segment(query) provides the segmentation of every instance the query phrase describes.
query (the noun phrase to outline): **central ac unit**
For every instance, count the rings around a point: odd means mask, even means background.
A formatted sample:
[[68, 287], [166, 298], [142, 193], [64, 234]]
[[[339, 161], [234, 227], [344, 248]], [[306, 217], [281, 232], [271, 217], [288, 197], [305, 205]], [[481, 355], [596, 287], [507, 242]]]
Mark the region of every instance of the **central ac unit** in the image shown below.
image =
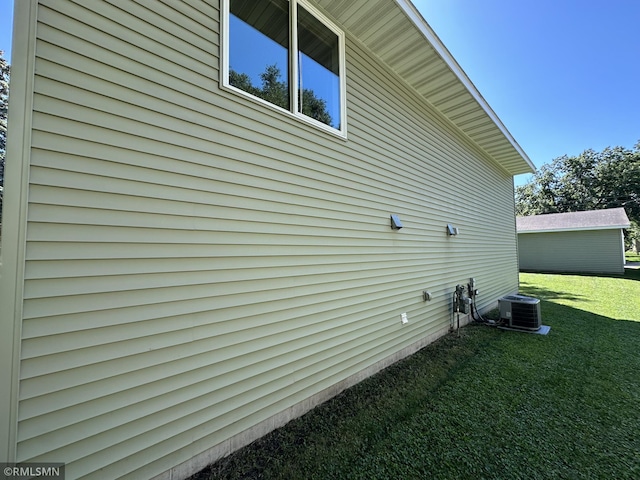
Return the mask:
[[511, 295], [499, 299], [500, 319], [505, 322], [508, 327], [534, 331], [541, 329], [541, 323], [540, 300], [536, 298], [520, 295]]

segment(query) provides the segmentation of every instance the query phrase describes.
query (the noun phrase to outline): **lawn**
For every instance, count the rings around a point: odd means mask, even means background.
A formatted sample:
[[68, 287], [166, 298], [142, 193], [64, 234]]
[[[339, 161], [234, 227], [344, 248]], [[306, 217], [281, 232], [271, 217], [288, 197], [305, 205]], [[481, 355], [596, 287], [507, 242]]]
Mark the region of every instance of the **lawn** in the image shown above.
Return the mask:
[[640, 270], [618, 277], [521, 274], [521, 292], [541, 298], [543, 323], [552, 327], [547, 336], [504, 331], [474, 324], [462, 329], [461, 336], [449, 335], [302, 416], [196, 475], [197, 479], [425, 479], [640, 479]]
[[631, 252], [626, 252], [625, 255], [627, 262], [640, 262], [640, 254], [635, 253]]

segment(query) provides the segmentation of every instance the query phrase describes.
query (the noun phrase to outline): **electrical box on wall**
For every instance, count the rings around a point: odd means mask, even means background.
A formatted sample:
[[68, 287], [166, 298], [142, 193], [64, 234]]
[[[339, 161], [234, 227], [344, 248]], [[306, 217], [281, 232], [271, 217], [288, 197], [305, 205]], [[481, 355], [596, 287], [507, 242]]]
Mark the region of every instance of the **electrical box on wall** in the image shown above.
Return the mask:
[[471, 312], [471, 299], [468, 297], [463, 297], [460, 301], [460, 312], [464, 314], [470, 314]]
[[456, 292], [455, 299], [456, 305], [454, 305], [456, 311], [465, 314], [471, 314], [471, 306], [473, 301], [467, 293], [467, 291], [464, 285], [460, 284], [456, 286]]

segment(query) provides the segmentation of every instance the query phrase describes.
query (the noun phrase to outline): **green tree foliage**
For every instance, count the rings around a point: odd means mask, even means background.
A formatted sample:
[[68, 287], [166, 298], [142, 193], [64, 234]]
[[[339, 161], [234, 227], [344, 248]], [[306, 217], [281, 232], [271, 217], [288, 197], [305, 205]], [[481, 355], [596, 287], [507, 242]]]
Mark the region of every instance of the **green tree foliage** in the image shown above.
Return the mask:
[[309, 89], [304, 89], [302, 95], [302, 113], [316, 120], [328, 125], [332, 125], [332, 118], [326, 108], [326, 101], [315, 96], [314, 92]]
[[[239, 73], [232, 69], [229, 72], [229, 83], [234, 86], [255, 96], [288, 110], [290, 108], [289, 103], [289, 89], [287, 83], [281, 80], [281, 71], [275, 64], [267, 66], [264, 72], [260, 75], [262, 86], [258, 87], [254, 86], [249, 76], [243, 73]], [[316, 96], [312, 89], [304, 89], [301, 96], [302, 107], [301, 112], [306, 115], [316, 120], [328, 125], [332, 125], [332, 119], [327, 109], [326, 101]]]
[[574, 157], [564, 155], [541, 167], [527, 184], [517, 187], [515, 192], [516, 202], [516, 213], [521, 216], [551, 213], [560, 213], [623, 207], [635, 228], [630, 229], [631, 237], [638, 235], [637, 226], [640, 222], [640, 141], [633, 150], [620, 147], [607, 148], [600, 152], [589, 149]]
[[4, 183], [5, 156], [6, 150], [7, 128], [8, 104], [9, 88], [10, 66], [4, 57], [4, 52], [0, 50], [0, 222], [2, 217], [2, 202]]
[[275, 65], [271, 65], [266, 67], [265, 71], [260, 75], [262, 82], [262, 88], [259, 92], [261, 97], [269, 102], [287, 109], [289, 108], [289, 98], [288, 87], [286, 83], [280, 80], [281, 74], [279, 68]]
[[234, 70], [230, 70], [229, 75], [229, 83], [234, 86], [253, 95], [261, 97], [261, 90], [253, 86], [250, 78], [247, 74], [239, 73]]

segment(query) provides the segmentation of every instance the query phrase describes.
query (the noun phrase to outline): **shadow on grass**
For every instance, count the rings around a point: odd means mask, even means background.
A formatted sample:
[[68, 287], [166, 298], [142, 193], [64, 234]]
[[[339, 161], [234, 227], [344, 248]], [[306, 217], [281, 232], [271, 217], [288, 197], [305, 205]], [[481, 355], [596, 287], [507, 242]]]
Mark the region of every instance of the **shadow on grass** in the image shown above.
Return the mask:
[[630, 268], [626, 268], [625, 271], [624, 278], [630, 280], [640, 281], [640, 268], [636, 268], [634, 269]]
[[[638, 372], [640, 368], [640, 322], [612, 319], [545, 300], [542, 304], [543, 323], [552, 327], [547, 336], [502, 331], [474, 324], [462, 329], [461, 336], [449, 335], [351, 388], [290, 423], [195, 475], [198, 480], [278, 478], [330, 479], [357, 478], [377, 479], [400, 478], [577, 478], [577, 471], [589, 478], [640, 479], [639, 441], [637, 434], [640, 428]], [[562, 292], [541, 291], [556, 299]]]
[[589, 301], [588, 297], [584, 295], [556, 290], [543, 287], [535, 286], [525, 281], [521, 281], [520, 284], [524, 294], [544, 300], [551, 300], [558, 299], [578, 301]]

